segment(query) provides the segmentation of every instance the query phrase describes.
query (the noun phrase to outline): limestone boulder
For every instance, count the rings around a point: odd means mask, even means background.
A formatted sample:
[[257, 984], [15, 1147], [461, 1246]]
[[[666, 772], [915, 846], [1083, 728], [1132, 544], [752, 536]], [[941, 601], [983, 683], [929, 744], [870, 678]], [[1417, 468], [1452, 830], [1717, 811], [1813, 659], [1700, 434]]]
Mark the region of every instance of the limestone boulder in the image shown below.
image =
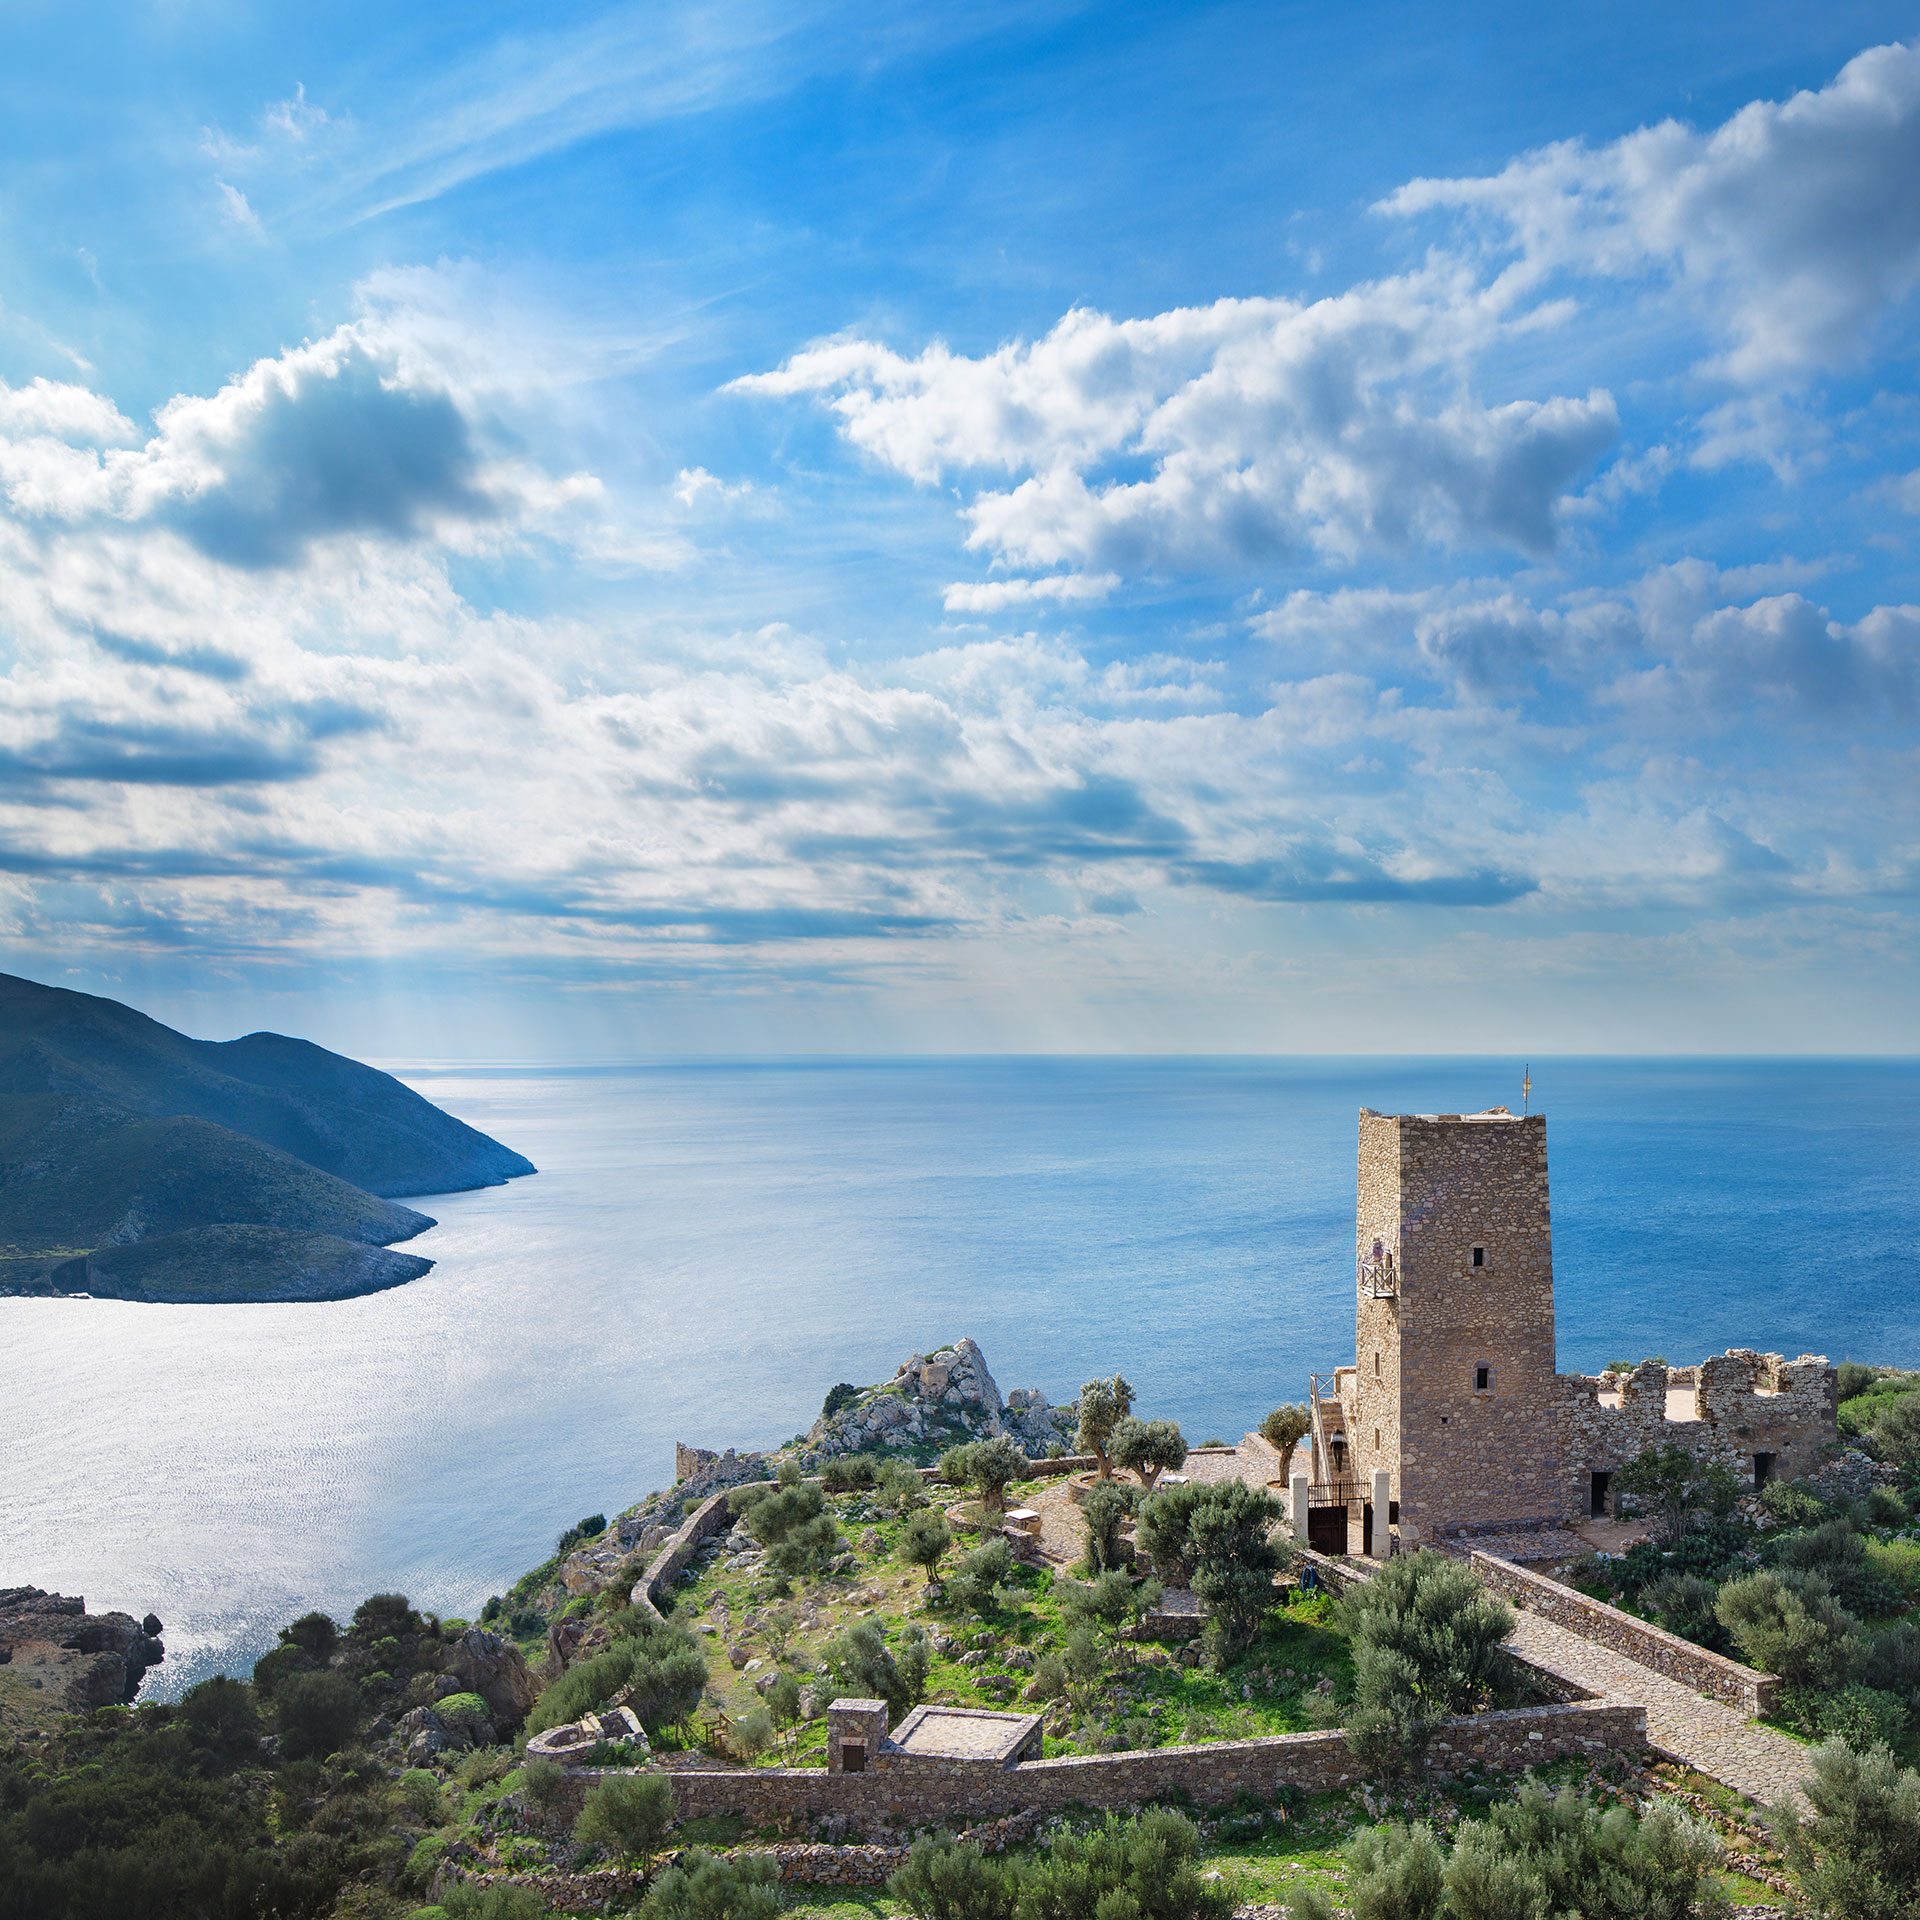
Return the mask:
[[478, 1627], [469, 1627], [446, 1651], [446, 1673], [458, 1683], [460, 1690], [476, 1694], [486, 1702], [497, 1732], [506, 1733], [518, 1727], [537, 1699], [539, 1690], [518, 1646], [499, 1635]]

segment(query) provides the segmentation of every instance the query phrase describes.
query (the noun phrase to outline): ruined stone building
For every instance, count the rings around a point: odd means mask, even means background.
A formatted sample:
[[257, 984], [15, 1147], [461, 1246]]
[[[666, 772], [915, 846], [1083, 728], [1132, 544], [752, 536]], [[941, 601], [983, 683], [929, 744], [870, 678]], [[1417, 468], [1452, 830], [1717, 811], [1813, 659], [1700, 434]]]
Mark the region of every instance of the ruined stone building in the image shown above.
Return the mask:
[[1835, 1374], [1825, 1359], [1734, 1351], [1687, 1369], [1645, 1362], [1628, 1376], [1557, 1373], [1545, 1116], [1494, 1109], [1479, 1114], [1386, 1116], [1364, 1109], [1359, 1116], [1355, 1364], [1310, 1383], [1312, 1467], [1305, 1518], [1309, 1538], [1329, 1551], [1384, 1551], [1389, 1531], [1406, 1547], [1439, 1537], [1573, 1524], [1612, 1510], [1612, 1476], [1646, 1449], [1677, 1442], [1702, 1457], [1722, 1461], [1750, 1486], [1810, 1472], [1837, 1436]]

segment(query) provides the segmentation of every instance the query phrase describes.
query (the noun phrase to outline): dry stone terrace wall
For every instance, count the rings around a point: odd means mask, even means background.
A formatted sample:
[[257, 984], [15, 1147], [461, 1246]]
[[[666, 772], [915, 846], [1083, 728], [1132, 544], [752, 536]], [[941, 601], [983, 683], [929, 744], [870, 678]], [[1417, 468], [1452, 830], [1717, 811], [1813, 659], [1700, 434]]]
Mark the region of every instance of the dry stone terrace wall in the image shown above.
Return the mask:
[[1531, 1571], [1476, 1550], [1468, 1552], [1469, 1563], [1486, 1586], [1518, 1605], [1702, 1694], [1756, 1718], [1771, 1712], [1779, 1681], [1773, 1676], [1751, 1670]]
[[[1245, 1790], [1267, 1799], [1287, 1785], [1313, 1793], [1343, 1788], [1369, 1777], [1339, 1731], [1282, 1735], [1264, 1739], [1037, 1761], [1004, 1767], [883, 1758], [863, 1773], [834, 1775], [819, 1769], [750, 1768], [672, 1769], [677, 1810], [682, 1819], [737, 1814], [757, 1824], [826, 1816], [918, 1824], [1026, 1810], [1117, 1809], [1181, 1791], [1204, 1806], [1223, 1805]], [[1442, 1775], [1475, 1766], [1509, 1771], [1561, 1755], [1590, 1756], [1645, 1750], [1645, 1708], [1605, 1701], [1494, 1712], [1450, 1721], [1441, 1728], [1430, 1751], [1428, 1770]], [[598, 1772], [583, 1768], [565, 1784], [576, 1805]]]

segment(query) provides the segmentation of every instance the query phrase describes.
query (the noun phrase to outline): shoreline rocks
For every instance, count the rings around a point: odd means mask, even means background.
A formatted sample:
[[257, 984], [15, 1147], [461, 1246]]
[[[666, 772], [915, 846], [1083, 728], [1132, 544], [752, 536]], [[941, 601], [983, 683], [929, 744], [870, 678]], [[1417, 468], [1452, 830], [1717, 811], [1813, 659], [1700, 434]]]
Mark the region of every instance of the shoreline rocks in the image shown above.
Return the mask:
[[147, 1670], [163, 1661], [162, 1622], [150, 1613], [141, 1622], [120, 1611], [89, 1615], [83, 1597], [65, 1596], [30, 1586], [0, 1589], [0, 1665], [18, 1682], [50, 1696], [50, 1702], [78, 1713], [133, 1701]]

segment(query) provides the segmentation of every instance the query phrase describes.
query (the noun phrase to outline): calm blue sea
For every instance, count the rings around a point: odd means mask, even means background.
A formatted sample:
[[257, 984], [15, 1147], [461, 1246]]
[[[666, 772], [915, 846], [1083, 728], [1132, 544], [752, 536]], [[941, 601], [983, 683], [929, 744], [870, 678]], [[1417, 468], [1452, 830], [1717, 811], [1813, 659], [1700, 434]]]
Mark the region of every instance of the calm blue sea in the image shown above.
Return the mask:
[[[292, 1614], [396, 1588], [442, 1613], [467, 1613], [545, 1555], [562, 1526], [670, 1481], [673, 1442], [762, 1447], [806, 1427], [832, 1383], [884, 1378], [912, 1351], [971, 1334], [1003, 1387], [1038, 1386], [1059, 1401], [1093, 1373], [1126, 1372], [1146, 1414], [1177, 1417], [1190, 1440], [1237, 1434], [1352, 1352], [1351, 1248], [1356, 1110], [1455, 1111], [1520, 1100], [1520, 1063], [1458, 1059], [1019, 1059], [487, 1067], [390, 1064], [425, 1095], [529, 1155], [543, 1171], [505, 1188], [418, 1202], [442, 1224], [414, 1245], [439, 1263], [424, 1282], [358, 1301], [314, 1306], [159, 1308], [112, 1302], [0, 1302], [0, 1585], [30, 1582], [165, 1620], [164, 1693], [220, 1668], [242, 1672]], [[1920, 1062], [1535, 1060], [1535, 1105], [1548, 1113], [1562, 1368], [1658, 1352], [1677, 1364], [1735, 1345], [1920, 1364], [1920, 1306], [1909, 1258], [1920, 1172]]]

